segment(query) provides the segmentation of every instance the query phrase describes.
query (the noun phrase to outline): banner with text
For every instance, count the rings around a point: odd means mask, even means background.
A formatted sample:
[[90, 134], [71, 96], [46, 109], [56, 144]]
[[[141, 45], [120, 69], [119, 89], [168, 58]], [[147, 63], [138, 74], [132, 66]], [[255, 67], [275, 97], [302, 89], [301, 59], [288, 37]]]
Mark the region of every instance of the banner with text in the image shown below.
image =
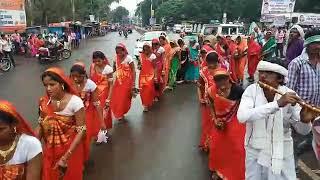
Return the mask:
[[24, 0], [1, 0], [0, 5], [0, 31], [8, 33], [13, 32], [16, 30], [20, 31], [20, 32], [25, 30], [26, 28], [26, 17]]
[[295, 5], [296, 1], [297, 0], [263, 0], [262, 4], [261, 15], [271, 14], [282, 13], [292, 13], [294, 10]]

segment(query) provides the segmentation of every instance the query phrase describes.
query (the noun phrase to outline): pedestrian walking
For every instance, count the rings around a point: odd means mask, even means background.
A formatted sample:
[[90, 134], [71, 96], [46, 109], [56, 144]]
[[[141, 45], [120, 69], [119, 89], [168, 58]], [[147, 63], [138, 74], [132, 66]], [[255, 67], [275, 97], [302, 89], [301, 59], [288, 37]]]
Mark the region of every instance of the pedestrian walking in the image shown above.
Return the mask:
[[199, 60], [199, 51], [200, 47], [198, 43], [197, 44], [196, 39], [191, 39], [189, 43], [190, 58], [190, 62], [188, 65], [185, 76], [185, 80], [188, 82], [197, 82], [197, 81], [199, 78], [199, 65], [200, 67]]
[[189, 49], [182, 39], [178, 39], [178, 44], [181, 49], [181, 56], [180, 67], [177, 74], [177, 84], [181, 84], [185, 82], [185, 77], [186, 71], [188, 67], [189, 63]]
[[154, 54], [152, 50], [152, 46], [148, 43], [144, 43], [143, 50], [140, 56], [141, 62], [141, 68], [139, 76], [139, 83], [140, 95], [143, 107], [144, 107], [144, 112], [148, 112], [150, 108], [151, 108], [157, 95], [158, 95], [156, 91], [156, 84], [158, 83], [156, 66], [154, 66], [154, 62], [157, 58], [155, 54]]
[[291, 61], [300, 55], [301, 55], [302, 52], [304, 48], [304, 36], [305, 34], [303, 29], [298, 25], [295, 25], [290, 29], [289, 34], [288, 41], [286, 49], [286, 63], [289, 65]]
[[277, 46], [276, 44], [276, 49], [275, 51], [276, 57], [283, 58], [284, 58], [283, 50], [284, 50], [285, 34], [284, 30], [280, 27], [279, 27], [275, 34], [276, 42]]
[[127, 49], [124, 44], [119, 43], [116, 47], [116, 56], [115, 65], [116, 69], [115, 74], [116, 74], [112, 91], [110, 106], [113, 114], [116, 119], [122, 121], [120, 120], [124, 120], [124, 115], [130, 110], [132, 97], [134, 97], [137, 89], [135, 85], [136, 75], [134, 61], [130, 55], [128, 55], [128, 53]]
[[45, 180], [72, 179], [83, 179], [83, 172], [85, 156], [84, 155], [84, 137], [86, 136], [85, 113], [83, 101], [77, 96], [78, 94], [71, 84], [69, 77], [66, 76], [62, 69], [53, 67], [48, 69], [42, 74], [41, 78], [45, 88], [46, 92], [44, 96], [40, 98], [39, 105], [39, 139], [44, 142], [43, 147], [44, 160], [43, 161], [43, 174], [42, 179]]

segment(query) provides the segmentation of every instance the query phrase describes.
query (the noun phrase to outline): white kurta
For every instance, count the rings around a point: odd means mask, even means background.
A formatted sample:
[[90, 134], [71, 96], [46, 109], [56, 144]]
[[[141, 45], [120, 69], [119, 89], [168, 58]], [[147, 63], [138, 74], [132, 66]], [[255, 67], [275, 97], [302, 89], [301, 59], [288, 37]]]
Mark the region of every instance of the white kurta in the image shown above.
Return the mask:
[[[272, 172], [271, 168], [272, 157], [267, 157], [262, 164], [259, 160], [263, 150], [264, 149], [257, 149], [254, 144], [261, 144], [261, 137], [254, 136], [254, 134], [259, 134], [255, 128], [256, 122], [263, 120], [267, 128], [269, 123], [269, 116], [276, 113], [281, 109], [276, 101], [268, 102], [261, 87], [257, 84], [251, 84], [245, 91], [242, 97], [237, 116], [239, 121], [242, 123], [246, 123], [246, 135], [245, 139], [246, 157], [246, 180], [295, 180], [296, 176], [293, 151], [293, 141], [291, 135], [291, 125], [298, 133], [306, 135], [311, 131], [311, 123], [308, 124], [300, 122], [300, 114], [301, 108], [298, 104], [294, 106], [288, 105], [282, 108], [282, 115], [283, 119], [278, 119], [283, 122], [283, 147], [279, 148], [283, 150], [283, 155], [281, 172], [279, 175]], [[286, 92], [293, 92], [292, 90], [283, 86], [280, 88]], [[270, 133], [270, 130], [265, 132]], [[265, 142], [266, 144], [271, 142]]]

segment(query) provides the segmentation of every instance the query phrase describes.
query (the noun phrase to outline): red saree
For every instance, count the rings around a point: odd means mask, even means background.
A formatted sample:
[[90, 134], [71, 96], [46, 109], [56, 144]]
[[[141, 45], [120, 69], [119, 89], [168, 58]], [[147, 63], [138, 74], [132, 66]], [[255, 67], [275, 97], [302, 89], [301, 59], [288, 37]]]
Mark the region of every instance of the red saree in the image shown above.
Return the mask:
[[141, 69], [139, 77], [139, 83], [140, 93], [142, 104], [145, 107], [149, 107], [153, 105], [153, 102], [156, 94], [155, 90], [154, 81], [154, 75], [155, 77], [154, 71], [154, 67], [152, 62], [145, 54], [141, 54], [140, 59], [141, 57]]
[[[112, 113], [113, 113], [116, 119], [122, 119], [126, 113], [130, 110], [131, 106], [132, 94], [132, 89], [134, 81], [131, 67], [129, 63], [122, 63], [121, 59], [117, 55], [116, 62], [116, 73], [115, 71], [116, 77], [114, 83], [113, 88], [110, 105]], [[125, 49], [126, 48], [122, 45], [124, 47], [121, 47]]]
[[[110, 108], [106, 109], [104, 107], [109, 94], [109, 89], [110, 89], [108, 80], [106, 76], [104, 75], [103, 75], [95, 70], [95, 65], [93, 62], [90, 67], [90, 79], [96, 83], [100, 101], [101, 106], [103, 110], [103, 115], [105, 124], [107, 129], [111, 129], [113, 124], [112, 123], [112, 119], [111, 110]], [[95, 131], [96, 135], [97, 135], [101, 127], [100, 121], [99, 123], [99, 127], [98, 131]]]
[[[211, 140], [210, 132], [212, 128], [213, 123], [212, 122], [212, 117], [210, 109], [210, 108], [207, 104], [205, 105], [201, 105], [201, 129], [200, 142], [199, 147], [205, 150], [208, 150], [209, 148], [209, 143]], [[208, 88], [212, 86], [215, 86], [215, 82], [214, 81], [212, 72], [209, 71], [208, 67], [204, 67], [204, 68], [200, 70], [200, 75], [202, 80], [204, 81], [202, 85], [204, 88], [203, 92], [202, 92], [204, 95], [203, 99], [208, 100], [207, 93]]]
[[[40, 109], [43, 119], [41, 123], [42, 131], [43, 138], [45, 143], [43, 151], [44, 155], [43, 164], [43, 180], [59, 180], [59, 173], [58, 169], [54, 169], [55, 164], [59, 161], [62, 156], [67, 152], [70, 146], [77, 134], [76, 129], [76, 123], [74, 118], [65, 116], [58, 115], [53, 112], [53, 109], [49, 103], [49, 97], [42, 97], [40, 100]], [[66, 180], [77, 179], [81, 180], [82, 178], [84, 158], [84, 144], [79, 144], [75, 151], [72, 154], [68, 162], [68, 168], [65, 175], [63, 179]]]
[[[74, 116], [66, 116], [55, 114], [52, 106], [49, 102], [50, 98], [46, 95], [40, 99], [39, 104], [40, 115], [43, 120], [40, 122], [41, 132], [42, 138], [44, 142], [43, 153], [43, 173], [42, 180], [58, 180], [60, 174], [58, 169], [54, 169], [54, 167], [61, 157], [66, 154], [69, 148], [77, 134], [76, 127], [76, 121]], [[62, 180], [81, 180], [83, 176], [84, 152], [84, 146], [82, 141], [73, 152], [69, 159], [67, 163], [68, 167], [66, 172]], [[76, 90], [73, 88], [71, 83], [68, 78], [64, 75], [63, 71], [57, 68], [51, 68], [47, 70], [56, 74], [59, 75], [70, 88], [69, 93], [76, 95]]]
[[[6, 112], [7, 113], [11, 115], [18, 121], [17, 126], [16, 124], [17, 133], [22, 134], [26, 134], [31, 136], [35, 136], [34, 132], [32, 130], [28, 124], [26, 120], [23, 119], [21, 115], [17, 112], [15, 107], [11, 104], [9, 102], [0, 100], [0, 111]], [[25, 164], [9, 165], [0, 165], [0, 180], [25, 180], [26, 178], [26, 164], [24, 163]]]
[[255, 72], [258, 64], [260, 60], [260, 54], [262, 47], [253, 39], [249, 41], [248, 46], [248, 73], [250, 77], [254, 77]]
[[229, 180], [245, 180], [245, 151], [244, 147], [245, 125], [239, 123], [236, 116], [239, 104], [239, 102], [230, 100], [223, 97], [219, 96], [215, 93], [216, 89], [215, 87], [211, 87], [208, 91], [209, 96], [213, 99], [214, 109], [216, 117], [215, 118], [219, 121], [226, 122], [226, 128], [223, 130], [219, 130], [213, 126], [210, 133], [212, 137], [213, 141], [210, 141], [209, 166], [210, 170], [215, 171], [224, 179]]
[[[247, 42], [244, 40], [243, 39], [239, 45], [234, 44], [236, 43], [230, 43], [234, 45], [230, 46], [232, 45], [229, 46], [231, 51], [232, 56], [231, 60], [230, 64], [231, 62], [230, 68], [232, 73], [231, 74], [232, 80], [235, 82], [237, 82], [244, 79], [245, 68], [247, 60], [246, 56], [242, 57], [238, 59], [235, 59], [234, 55], [237, 54], [244, 54], [247, 50]], [[236, 47], [233, 47], [234, 46]]]

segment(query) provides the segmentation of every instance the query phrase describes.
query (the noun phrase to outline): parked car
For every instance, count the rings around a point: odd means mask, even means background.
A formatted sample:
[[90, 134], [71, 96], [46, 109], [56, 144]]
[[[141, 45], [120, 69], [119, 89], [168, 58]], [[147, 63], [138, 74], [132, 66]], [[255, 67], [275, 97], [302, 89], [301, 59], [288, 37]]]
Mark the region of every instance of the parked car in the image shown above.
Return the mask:
[[135, 56], [137, 60], [139, 60], [140, 54], [142, 51], [143, 45], [147, 42], [151, 44], [152, 40], [152, 39], [157, 38], [161, 37], [159, 36], [161, 35], [165, 35], [167, 34], [163, 31], [150, 31], [152, 32], [147, 32], [142, 35], [141, 38], [137, 39], [137, 41], [136, 45], [134, 49], [134, 56]]
[[183, 26], [180, 24], [175, 24], [173, 28], [174, 32], [177, 33], [181, 33]]
[[193, 32], [193, 26], [189, 24], [187, 24], [183, 26], [183, 31], [187, 34], [192, 34]]
[[154, 24], [151, 28], [152, 31], [162, 31], [162, 26], [159, 24]]

